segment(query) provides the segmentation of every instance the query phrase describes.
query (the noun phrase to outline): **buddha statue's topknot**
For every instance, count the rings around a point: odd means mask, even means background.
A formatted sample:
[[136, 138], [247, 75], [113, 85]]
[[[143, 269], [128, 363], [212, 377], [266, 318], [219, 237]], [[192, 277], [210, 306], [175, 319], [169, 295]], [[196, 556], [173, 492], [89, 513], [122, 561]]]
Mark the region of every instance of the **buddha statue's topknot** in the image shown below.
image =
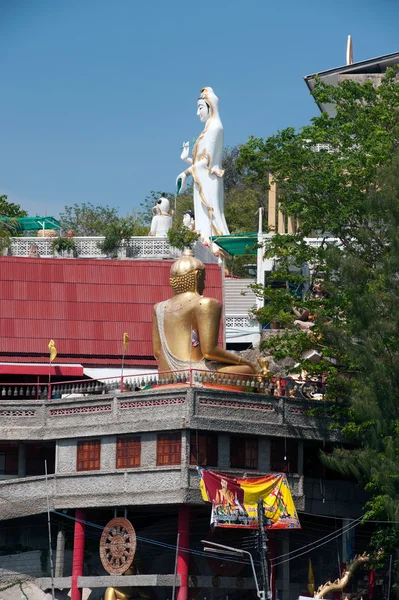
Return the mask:
[[191, 291], [196, 291], [198, 277], [203, 275], [206, 266], [198, 259], [194, 257], [192, 250], [186, 249], [176, 262], [172, 265], [170, 273], [170, 284], [175, 294]]

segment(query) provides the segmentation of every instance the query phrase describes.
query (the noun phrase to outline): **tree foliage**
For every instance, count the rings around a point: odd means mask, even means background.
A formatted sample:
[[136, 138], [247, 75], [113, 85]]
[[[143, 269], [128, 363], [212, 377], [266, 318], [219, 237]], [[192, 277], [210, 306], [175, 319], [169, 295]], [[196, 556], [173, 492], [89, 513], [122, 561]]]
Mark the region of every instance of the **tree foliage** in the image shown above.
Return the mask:
[[[266, 301], [258, 316], [263, 324], [276, 318], [283, 326], [282, 335], [271, 337], [264, 345], [279, 359], [290, 356], [311, 374], [323, 374], [326, 378], [328, 399], [337, 402], [332, 411], [338, 419], [345, 417], [344, 434], [357, 443], [357, 450], [336, 449], [331, 457], [323, 457], [328, 465], [356, 478], [370, 493], [367, 518], [399, 522], [399, 316], [399, 87], [394, 69], [389, 69], [376, 89], [370, 81], [363, 85], [347, 80], [335, 87], [317, 81], [313, 94], [316, 102], [335, 105], [335, 117], [323, 113], [300, 131], [288, 128], [267, 139], [252, 138], [241, 148], [239, 164], [249, 183], [268, 189], [269, 172], [277, 183], [282, 208], [299, 221], [298, 231], [291, 235], [275, 235], [265, 246], [266, 255], [274, 260], [275, 266], [267, 287], [257, 286], [256, 290]], [[397, 550], [399, 538], [397, 524], [378, 525], [374, 539], [375, 550], [383, 548], [385, 555]], [[316, 350], [321, 358], [315, 365], [306, 358], [308, 350]], [[317, 235], [322, 243], [311, 245], [306, 237]], [[312, 265], [311, 275], [306, 271], [305, 265]]]
[[120, 216], [118, 207], [102, 206], [100, 205], [96, 206], [91, 203], [86, 203], [78, 204], [76, 203], [70, 206], [66, 206], [60, 215], [59, 221], [64, 232], [72, 231], [75, 236], [102, 236], [106, 235], [110, 228], [120, 230], [129, 228], [133, 235], [145, 235], [147, 229], [143, 224], [139, 216], [133, 212], [123, 217]]
[[17, 218], [27, 216], [28, 213], [21, 208], [21, 206], [14, 203], [8, 202], [7, 195], [0, 195], [0, 217], [8, 217], [9, 221], [0, 221], [0, 255], [9, 246], [11, 237], [20, 234], [20, 229]]
[[13, 203], [8, 201], [8, 195], [0, 195], [0, 216], [14, 218], [26, 217], [29, 214], [24, 210], [22, 209], [20, 205]]

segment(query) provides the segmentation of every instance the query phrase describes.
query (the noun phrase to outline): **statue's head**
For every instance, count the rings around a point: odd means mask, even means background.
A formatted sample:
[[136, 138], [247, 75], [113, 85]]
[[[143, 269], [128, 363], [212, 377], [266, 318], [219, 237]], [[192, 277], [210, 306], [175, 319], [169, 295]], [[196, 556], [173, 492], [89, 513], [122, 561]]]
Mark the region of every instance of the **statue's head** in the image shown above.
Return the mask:
[[168, 199], [166, 198], [164, 194], [163, 194], [161, 198], [157, 201], [157, 203], [152, 209], [152, 213], [154, 216], [158, 214], [169, 214], [170, 207], [170, 203]]
[[183, 216], [183, 225], [188, 228], [190, 228], [193, 220], [194, 220], [194, 215], [192, 211], [189, 210], [185, 212]]
[[199, 98], [197, 104], [197, 114], [199, 117], [201, 122], [206, 122], [209, 118], [211, 113], [210, 112], [210, 105], [203, 99]]
[[170, 283], [175, 295], [186, 292], [194, 292], [202, 296], [205, 286], [205, 266], [201, 261], [194, 257], [192, 250], [186, 249], [178, 260], [172, 265], [170, 273]]
[[218, 116], [218, 106], [219, 100], [211, 87], [205, 87], [201, 89], [200, 95], [197, 102], [197, 114], [200, 118], [201, 122], [205, 122], [212, 116]]

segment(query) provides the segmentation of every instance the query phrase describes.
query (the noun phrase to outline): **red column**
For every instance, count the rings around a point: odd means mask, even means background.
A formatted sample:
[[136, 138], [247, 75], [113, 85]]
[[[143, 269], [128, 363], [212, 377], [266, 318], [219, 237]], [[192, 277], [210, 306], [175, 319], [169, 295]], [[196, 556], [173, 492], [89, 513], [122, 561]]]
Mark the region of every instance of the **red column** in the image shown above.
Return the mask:
[[83, 509], [76, 509], [75, 513], [74, 542], [73, 552], [72, 575], [71, 600], [82, 600], [82, 590], [78, 588], [78, 577], [83, 575], [84, 563], [85, 528], [84, 520], [87, 512]]
[[179, 544], [179, 548], [177, 562], [177, 574], [180, 575], [180, 580], [181, 584], [177, 596], [177, 600], [188, 600], [188, 586], [189, 564], [189, 552], [180, 551], [180, 548], [185, 549], [189, 549], [189, 534], [190, 520], [189, 505], [183, 504], [178, 507], [178, 522]]

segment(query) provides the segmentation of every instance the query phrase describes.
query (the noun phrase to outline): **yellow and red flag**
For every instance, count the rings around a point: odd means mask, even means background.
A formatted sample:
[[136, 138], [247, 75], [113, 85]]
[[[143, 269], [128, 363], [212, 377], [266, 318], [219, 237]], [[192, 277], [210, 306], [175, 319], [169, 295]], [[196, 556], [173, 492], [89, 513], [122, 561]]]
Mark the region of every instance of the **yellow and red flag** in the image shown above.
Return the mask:
[[123, 335], [123, 344], [124, 352], [126, 353], [129, 341], [130, 341], [130, 338], [127, 332], [126, 331]]
[[297, 529], [301, 528], [286, 476], [282, 473], [272, 474], [251, 478], [230, 477], [224, 474], [198, 467], [200, 479], [200, 487], [203, 500], [207, 501], [212, 503], [211, 522], [214, 526], [234, 528], [258, 528], [257, 503], [259, 498], [263, 499], [266, 519], [270, 519], [268, 529]]
[[55, 345], [54, 340], [50, 340], [48, 346], [50, 353], [50, 362], [51, 362], [55, 359], [57, 355], [57, 351]]

